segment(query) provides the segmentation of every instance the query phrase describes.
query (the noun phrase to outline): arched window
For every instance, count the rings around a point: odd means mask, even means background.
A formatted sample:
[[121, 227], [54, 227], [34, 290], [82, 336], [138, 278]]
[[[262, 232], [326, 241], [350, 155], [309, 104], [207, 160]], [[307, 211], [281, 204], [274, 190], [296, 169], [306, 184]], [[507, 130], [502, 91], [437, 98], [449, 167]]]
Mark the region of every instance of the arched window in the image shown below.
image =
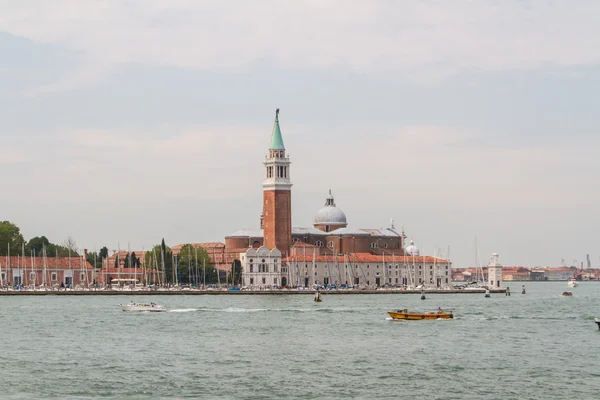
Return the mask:
[[334, 243], [333, 241], [329, 241], [328, 246], [328, 247], [333, 248], [334, 248]]
[[386, 243], [384, 243], [384, 248], [388, 248], [388, 244]]
[[323, 242], [319, 240], [318, 240], [316, 241], [315, 242], [315, 246], [318, 247], [323, 247]]

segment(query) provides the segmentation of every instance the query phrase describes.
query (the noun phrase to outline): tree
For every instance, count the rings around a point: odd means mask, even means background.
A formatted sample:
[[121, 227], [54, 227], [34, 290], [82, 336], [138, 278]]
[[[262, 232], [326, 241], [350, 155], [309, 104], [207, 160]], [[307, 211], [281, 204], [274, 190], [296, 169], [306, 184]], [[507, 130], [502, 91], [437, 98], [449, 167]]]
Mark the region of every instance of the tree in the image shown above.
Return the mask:
[[59, 257], [78, 256], [78, 254], [76, 253], [70, 252], [67, 248], [63, 246], [50, 243], [46, 248], [46, 253], [48, 257]]
[[124, 261], [123, 268], [130, 268], [130, 255], [128, 252], [125, 256]]
[[34, 255], [41, 256], [44, 248], [47, 248], [50, 244], [49, 240], [44, 236], [39, 237], [35, 237], [29, 240], [26, 245], [26, 253], [29, 255]]
[[71, 255], [76, 256], [78, 256], [77, 249], [77, 245], [75, 240], [70, 236], [63, 242], [62, 246], [72, 253], [71, 254]]
[[134, 251], [131, 254], [131, 262], [130, 267], [133, 268], [139, 268], [141, 267], [141, 263], [139, 257], [138, 259]]
[[192, 283], [201, 282], [203, 274], [203, 265], [210, 265], [211, 260], [207, 252], [204, 248], [196, 248], [190, 244], [185, 244], [180, 250], [177, 257], [179, 281], [183, 283]]
[[151, 251], [146, 252], [144, 261], [147, 268], [150, 269], [156, 269], [160, 277], [160, 281], [164, 283], [174, 283], [173, 268], [173, 255], [171, 250], [165, 243], [163, 238], [160, 245], [153, 246]]
[[232, 283], [234, 285], [241, 284], [242, 282], [242, 266], [240, 260], [236, 259], [235, 259], [232, 264], [231, 272], [230, 273], [228, 278]]
[[107, 247], [102, 247], [99, 252], [88, 252], [87, 255], [87, 261], [96, 268], [101, 269], [104, 265], [103, 260], [104, 260], [109, 257], [108, 256], [108, 251]]
[[108, 250], [106, 246], [105, 246], [101, 248], [98, 254], [99, 256], [99, 258], [104, 259], [108, 258]]
[[22, 235], [18, 226], [14, 224], [9, 221], [2, 221], [0, 224], [0, 255], [7, 255], [9, 245], [12, 254], [17, 254], [17, 250], [20, 253], [22, 245], [25, 241]]

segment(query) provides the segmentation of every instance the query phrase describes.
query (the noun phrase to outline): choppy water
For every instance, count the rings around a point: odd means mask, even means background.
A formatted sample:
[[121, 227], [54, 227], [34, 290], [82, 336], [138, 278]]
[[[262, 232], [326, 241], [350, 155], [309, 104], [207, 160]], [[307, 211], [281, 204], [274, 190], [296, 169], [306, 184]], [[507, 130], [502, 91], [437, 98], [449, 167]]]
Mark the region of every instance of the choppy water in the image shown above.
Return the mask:
[[[388, 295], [324, 296], [324, 303], [314, 303], [311, 296], [194, 296], [0, 297], [0, 398], [17, 399], [111, 398], [118, 399], [176, 398], [238, 398], [251, 399], [334, 398], [513, 399], [600, 399], [600, 333], [593, 320], [600, 315], [600, 283], [583, 282], [579, 287], [568, 289], [565, 282], [527, 283], [528, 295], [520, 295], [520, 284], [514, 284], [512, 296], [494, 295], [487, 300], [482, 294], [462, 295], [431, 295], [423, 302], [418, 295]], [[386, 310], [404, 308], [427, 311], [440, 307], [456, 311], [454, 321], [388, 321]], [[164, 303], [171, 311], [166, 313], [123, 313], [117, 305], [131, 301]], [[572, 298], [559, 296], [565, 289], [575, 292]]]

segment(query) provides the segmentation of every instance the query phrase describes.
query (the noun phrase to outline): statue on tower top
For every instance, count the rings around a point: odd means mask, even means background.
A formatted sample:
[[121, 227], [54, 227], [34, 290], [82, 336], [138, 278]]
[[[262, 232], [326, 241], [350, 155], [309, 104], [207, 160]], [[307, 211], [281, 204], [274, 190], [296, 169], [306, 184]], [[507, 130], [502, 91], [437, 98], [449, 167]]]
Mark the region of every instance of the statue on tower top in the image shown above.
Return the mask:
[[276, 111], [276, 120], [278, 120], [279, 108], [277, 108]]

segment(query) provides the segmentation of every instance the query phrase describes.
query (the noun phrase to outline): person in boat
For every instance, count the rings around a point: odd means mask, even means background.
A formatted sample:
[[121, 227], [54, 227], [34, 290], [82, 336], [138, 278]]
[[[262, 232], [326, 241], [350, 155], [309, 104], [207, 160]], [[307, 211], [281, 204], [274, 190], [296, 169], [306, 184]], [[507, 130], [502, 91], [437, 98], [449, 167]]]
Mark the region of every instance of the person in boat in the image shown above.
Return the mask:
[[443, 313], [443, 311], [440, 306], [439, 308], [438, 306], [437, 313]]

